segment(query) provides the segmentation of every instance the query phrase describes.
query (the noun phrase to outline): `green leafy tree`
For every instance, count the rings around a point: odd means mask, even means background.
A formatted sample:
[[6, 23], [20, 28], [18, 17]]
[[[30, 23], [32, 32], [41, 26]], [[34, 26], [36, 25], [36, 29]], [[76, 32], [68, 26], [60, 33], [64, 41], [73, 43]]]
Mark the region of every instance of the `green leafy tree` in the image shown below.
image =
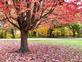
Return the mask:
[[79, 36], [81, 28], [82, 28], [82, 24], [80, 23], [71, 23], [69, 26], [69, 27], [72, 31], [73, 33], [73, 37], [77, 36], [76, 35], [76, 31], [78, 33], [78, 37]]

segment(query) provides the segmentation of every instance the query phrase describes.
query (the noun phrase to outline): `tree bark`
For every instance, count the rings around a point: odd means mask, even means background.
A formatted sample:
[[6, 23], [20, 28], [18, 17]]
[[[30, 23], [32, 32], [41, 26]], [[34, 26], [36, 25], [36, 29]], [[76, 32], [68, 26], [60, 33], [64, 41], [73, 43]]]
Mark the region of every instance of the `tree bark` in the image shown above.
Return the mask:
[[51, 38], [52, 37], [52, 33], [53, 29], [49, 29], [48, 32], [48, 37]]
[[74, 29], [73, 32], [73, 37], [77, 36], [76, 35]]
[[3, 36], [3, 38], [7, 38], [7, 30], [4, 31], [6, 32], [2, 32]]
[[21, 30], [21, 41], [20, 52], [25, 53], [29, 51], [28, 46], [27, 40], [28, 36], [28, 31], [25, 31]]
[[15, 37], [14, 29], [11, 29], [12, 38], [16, 38]]

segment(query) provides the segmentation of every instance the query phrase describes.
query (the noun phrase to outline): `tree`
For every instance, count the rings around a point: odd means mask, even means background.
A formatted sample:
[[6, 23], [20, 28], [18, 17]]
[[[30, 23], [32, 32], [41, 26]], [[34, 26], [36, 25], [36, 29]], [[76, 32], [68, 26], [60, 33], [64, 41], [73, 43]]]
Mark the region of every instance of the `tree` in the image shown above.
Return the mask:
[[12, 38], [15, 38], [15, 34], [14, 29], [11, 29]]
[[75, 33], [77, 32], [79, 37], [80, 33], [80, 31], [82, 27], [80, 23], [71, 23], [69, 26], [69, 27], [72, 31], [73, 33], [73, 37], [77, 36], [76, 35]]
[[51, 38], [52, 37], [52, 33], [53, 29], [48, 29], [48, 37]]
[[50, 15], [54, 10], [55, 6], [60, 5], [65, 1], [63, 0], [0, 0], [0, 11], [4, 14], [3, 19], [4, 20], [10, 23], [15, 27], [16, 27], [20, 30], [21, 34], [21, 43], [20, 52], [24, 52], [22, 53], [29, 51], [28, 45], [27, 41], [28, 35], [29, 30], [33, 29], [40, 24], [43, 20], [41, 19], [46, 19], [48, 15]]

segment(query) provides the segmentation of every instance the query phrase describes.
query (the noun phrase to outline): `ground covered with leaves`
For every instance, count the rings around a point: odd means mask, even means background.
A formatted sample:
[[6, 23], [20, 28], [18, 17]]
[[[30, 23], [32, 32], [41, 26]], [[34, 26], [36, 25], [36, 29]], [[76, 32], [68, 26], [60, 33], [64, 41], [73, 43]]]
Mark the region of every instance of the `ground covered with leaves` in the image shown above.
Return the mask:
[[67, 46], [63, 46], [51, 45], [41, 44], [35, 43], [29, 44], [29, 46], [30, 52], [23, 54], [18, 52], [14, 52], [19, 49], [20, 43], [18, 42], [13, 42], [15, 41], [7, 42], [9, 41], [5, 42], [7, 41], [3, 42], [0, 42], [0, 62], [82, 62], [82, 51], [79, 49]]

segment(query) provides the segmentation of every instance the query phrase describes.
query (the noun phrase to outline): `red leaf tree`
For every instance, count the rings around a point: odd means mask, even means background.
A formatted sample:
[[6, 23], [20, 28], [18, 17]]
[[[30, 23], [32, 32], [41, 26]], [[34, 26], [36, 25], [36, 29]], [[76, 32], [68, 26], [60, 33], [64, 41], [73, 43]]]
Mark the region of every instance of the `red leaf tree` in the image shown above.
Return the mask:
[[[69, 23], [77, 22], [77, 21], [80, 21], [81, 22], [82, 21], [77, 19], [78, 18], [78, 16], [76, 16], [77, 14], [81, 13], [82, 9], [81, 7], [82, 7], [82, 4], [81, 4], [82, 2], [80, 0], [76, 0], [72, 2], [67, 2], [62, 4], [62, 6], [57, 6], [52, 14], [54, 15], [54, 19], [58, 20], [59, 23], [63, 25], [68, 25]], [[79, 17], [79, 19], [81, 19], [81, 17]], [[71, 1], [71, 0], [70, 0]], [[79, 16], [80, 16], [80, 15]]]
[[15, 27], [16, 27], [20, 30], [21, 34], [21, 41], [20, 52], [24, 52], [22, 53], [29, 51], [27, 40], [28, 36], [28, 31], [35, 28], [35, 27], [39, 25], [40, 22], [41, 24], [43, 17], [45, 20], [45, 16], [46, 17], [52, 13], [55, 7], [55, 6], [60, 5], [65, 1], [63, 0], [0, 0], [0, 10], [4, 15], [3, 20], [5, 20], [10, 23]]

